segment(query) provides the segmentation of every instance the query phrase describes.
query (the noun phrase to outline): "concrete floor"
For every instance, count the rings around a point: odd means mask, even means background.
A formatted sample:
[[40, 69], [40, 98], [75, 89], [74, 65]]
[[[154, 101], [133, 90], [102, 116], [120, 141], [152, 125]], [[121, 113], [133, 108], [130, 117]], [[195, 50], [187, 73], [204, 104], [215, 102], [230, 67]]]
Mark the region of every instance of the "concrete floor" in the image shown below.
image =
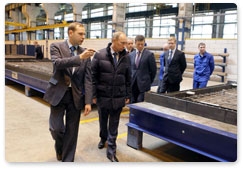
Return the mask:
[[[5, 90], [5, 160], [8, 165], [14, 165], [10, 162], [57, 162], [54, 149], [54, 143], [48, 129], [49, 108], [49, 104], [43, 101], [40, 93], [35, 96], [29, 97], [25, 96], [24, 87], [20, 85], [10, 85], [4, 86]], [[121, 116], [117, 144], [117, 156], [120, 162], [194, 162], [215, 161], [213, 160], [201, 155], [172, 144], [146, 134], [143, 137], [143, 148], [140, 150], [136, 150], [126, 145], [127, 135], [127, 128], [126, 123], [128, 122], [129, 112], [127, 108], [125, 108]], [[96, 108], [94, 107], [90, 115], [81, 117], [78, 142], [75, 159], [75, 162], [95, 163], [102, 162], [110, 162], [106, 157], [106, 148], [100, 150], [96, 147], [99, 141], [98, 133], [99, 131], [98, 116]], [[190, 89], [192, 85], [192, 78], [185, 78], [181, 84], [181, 90]], [[209, 86], [219, 84], [221, 83], [218, 82], [209, 81]], [[156, 88], [151, 89], [156, 91]]]

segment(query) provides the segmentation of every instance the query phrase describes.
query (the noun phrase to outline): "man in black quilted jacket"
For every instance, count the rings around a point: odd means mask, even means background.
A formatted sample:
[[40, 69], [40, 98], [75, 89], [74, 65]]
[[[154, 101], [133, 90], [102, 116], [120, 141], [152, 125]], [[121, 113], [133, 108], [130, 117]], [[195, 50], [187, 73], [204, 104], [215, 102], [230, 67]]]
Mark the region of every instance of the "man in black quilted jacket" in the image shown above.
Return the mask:
[[94, 56], [91, 67], [92, 71], [93, 91], [93, 102], [97, 104], [99, 115], [100, 131], [99, 135], [101, 139], [98, 145], [98, 148], [101, 149], [105, 147], [105, 143], [107, 142], [107, 157], [110, 161], [114, 162], [118, 162], [116, 155], [116, 141], [118, 132], [118, 128], [120, 116], [122, 109], [125, 105], [130, 102], [131, 92], [131, 75], [130, 60], [125, 48], [127, 41], [126, 35], [122, 32], [114, 32], [112, 39], [112, 43], [109, 43], [107, 47], [98, 51]]

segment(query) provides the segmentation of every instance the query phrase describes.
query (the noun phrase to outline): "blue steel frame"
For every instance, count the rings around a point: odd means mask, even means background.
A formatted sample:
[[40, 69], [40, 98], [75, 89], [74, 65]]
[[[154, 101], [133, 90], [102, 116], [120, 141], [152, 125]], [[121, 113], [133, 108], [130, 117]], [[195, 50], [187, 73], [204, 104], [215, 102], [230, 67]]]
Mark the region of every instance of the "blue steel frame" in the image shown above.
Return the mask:
[[138, 105], [131, 104], [127, 106], [131, 108], [130, 109], [129, 123], [127, 123], [128, 128], [128, 132], [127, 145], [136, 149], [141, 147], [141, 145], [136, 145], [137, 143], [142, 144], [142, 132], [146, 133], [177, 145], [193, 151], [219, 161], [226, 162], [233, 162], [237, 160], [237, 135], [235, 134], [220, 130], [201, 124], [193, 122], [187, 119], [183, 119], [172, 116], [159, 111], [155, 111], [148, 108], [139, 107]]
[[[5, 70], [5, 78], [9, 80], [13, 81], [22, 85], [30, 87], [30, 88], [40, 92], [43, 93], [45, 93], [48, 83], [48, 81], [47, 81], [30, 76], [27, 75], [22, 73], [16, 72], [6, 69]], [[13, 77], [12, 75], [13, 73], [17, 73], [17, 77]]]

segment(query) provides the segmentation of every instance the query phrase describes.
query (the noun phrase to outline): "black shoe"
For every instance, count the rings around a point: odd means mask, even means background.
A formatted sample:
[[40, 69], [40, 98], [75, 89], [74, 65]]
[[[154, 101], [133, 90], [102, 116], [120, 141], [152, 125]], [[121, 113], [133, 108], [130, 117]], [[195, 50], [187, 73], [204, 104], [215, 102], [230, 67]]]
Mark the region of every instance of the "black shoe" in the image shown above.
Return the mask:
[[115, 155], [111, 156], [107, 156], [108, 159], [112, 162], [119, 162], [119, 161]]
[[60, 154], [56, 153], [56, 157], [58, 161], [61, 161], [62, 159], [62, 154]]
[[99, 144], [98, 145], [99, 150], [100, 149], [104, 148], [105, 144], [106, 141], [100, 140]]

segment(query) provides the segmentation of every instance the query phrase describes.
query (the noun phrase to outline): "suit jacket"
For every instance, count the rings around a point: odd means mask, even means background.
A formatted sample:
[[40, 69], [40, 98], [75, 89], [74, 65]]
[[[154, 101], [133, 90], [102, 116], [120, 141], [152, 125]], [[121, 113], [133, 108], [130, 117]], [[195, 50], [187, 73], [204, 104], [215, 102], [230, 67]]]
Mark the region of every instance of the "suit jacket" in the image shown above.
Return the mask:
[[168, 79], [169, 83], [180, 83], [182, 80], [182, 76], [187, 66], [187, 65], [184, 52], [180, 51], [181, 50], [176, 49], [174, 53], [174, 55], [172, 59], [170, 64], [168, 64], [169, 51], [168, 50], [165, 54], [164, 60], [165, 68], [164, 76], [163, 79], [167, 81]]
[[157, 69], [156, 61], [155, 60], [154, 53], [150, 52], [149, 50], [145, 48], [142, 53], [139, 64], [138, 68], [136, 68], [135, 60], [136, 58], [136, 52], [137, 50], [132, 51], [134, 52], [129, 53], [131, 61], [132, 77], [132, 86], [136, 80], [137, 82], [138, 87], [140, 91], [141, 92], [145, 92], [150, 90], [151, 89], [151, 85], [153, 82], [156, 75]]
[[43, 55], [41, 46], [40, 45], [36, 45], [38, 46], [35, 48], [36, 55], [36, 59], [43, 59]]
[[[71, 56], [70, 50], [67, 41], [63, 42], [53, 43], [50, 47], [51, 57], [53, 64], [53, 74], [50, 80], [43, 99], [50, 103], [51, 105], [56, 106], [60, 102], [68, 88], [71, 82], [72, 92], [73, 98], [76, 109], [81, 110], [84, 106], [84, 104], [92, 104], [92, 88], [91, 65], [91, 59], [81, 60], [79, 56], [84, 50], [84, 48], [78, 47], [77, 52], [78, 56]], [[74, 66], [75, 68], [74, 72], [72, 73]]]

